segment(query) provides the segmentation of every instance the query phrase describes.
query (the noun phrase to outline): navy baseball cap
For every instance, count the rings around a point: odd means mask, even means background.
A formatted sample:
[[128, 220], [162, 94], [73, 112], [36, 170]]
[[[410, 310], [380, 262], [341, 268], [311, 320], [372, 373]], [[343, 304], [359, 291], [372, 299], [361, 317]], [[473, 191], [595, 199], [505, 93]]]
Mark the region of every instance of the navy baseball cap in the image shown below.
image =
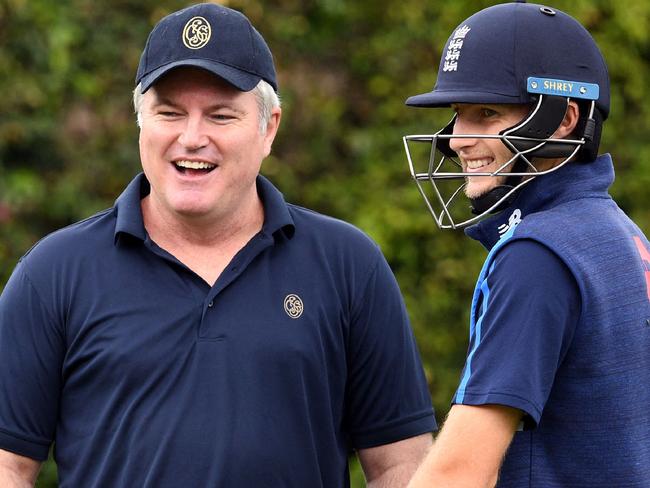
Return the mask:
[[158, 22], [151, 32], [141, 57], [136, 76], [136, 86], [139, 82], [143, 93], [147, 91], [158, 79], [171, 70], [178, 67], [196, 67], [204, 69], [220, 77], [241, 91], [250, 91], [263, 79], [269, 83], [277, 93], [278, 88], [272, 54], [263, 38], [242, 13], [216, 4], [201, 3], [168, 15]]
[[556, 9], [522, 1], [496, 5], [477, 12], [459, 25], [448, 39], [441, 57], [436, 85], [431, 92], [409, 97], [405, 103], [410, 106], [423, 107], [446, 107], [453, 103], [507, 103], [522, 104], [532, 102], [534, 94], [529, 92], [530, 80], [536, 78], [560, 80], [598, 86], [596, 105], [605, 119], [608, 115], [610, 103], [608, 72], [604, 59], [594, 40], [585, 28], [572, 17]]

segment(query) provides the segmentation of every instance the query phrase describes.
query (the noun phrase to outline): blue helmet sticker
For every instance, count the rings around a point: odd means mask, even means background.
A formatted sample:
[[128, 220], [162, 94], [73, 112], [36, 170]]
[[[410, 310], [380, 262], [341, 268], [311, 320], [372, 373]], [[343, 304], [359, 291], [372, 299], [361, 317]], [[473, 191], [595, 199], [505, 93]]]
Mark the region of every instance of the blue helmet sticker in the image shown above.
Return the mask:
[[581, 82], [547, 78], [529, 77], [527, 81], [527, 91], [530, 93], [562, 96], [592, 100], [598, 100], [599, 96], [599, 87], [597, 84]]

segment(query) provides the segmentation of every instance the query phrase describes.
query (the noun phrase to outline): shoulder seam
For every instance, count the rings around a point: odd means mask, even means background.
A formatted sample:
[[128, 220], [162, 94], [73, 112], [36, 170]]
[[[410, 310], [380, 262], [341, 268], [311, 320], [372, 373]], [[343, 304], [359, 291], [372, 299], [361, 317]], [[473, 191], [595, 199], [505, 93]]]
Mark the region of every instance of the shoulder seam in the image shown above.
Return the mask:
[[115, 207], [114, 206], [98, 212], [90, 216], [78, 221], [52, 231], [48, 233], [36, 241], [24, 254], [21, 259], [21, 260], [32, 252], [37, 245], [47, 238], [58, 234], [68, 229], [92, 220], [98, 219], [101, 217], [114, 211]]
[[[33, 289], [36, 297], [41, 304], [44, 310], [52, 324], [57, 324], [58, 322], [55, 317], [53, 313], [49, 308], [46, 303], [43, 299], [38, 289], [35, 285], [33, 281], [30, 277], [28, 271], [28, 265], [25, 260], [21, 259], [21, 263], [24, 269], [17, 268], [16, 270], [22, 274], [30, 287]], [[65, 339], [66, 333], [65, 328], [65, 324], [61, 324], [62, 328], [61, 335], [65, 344]]]

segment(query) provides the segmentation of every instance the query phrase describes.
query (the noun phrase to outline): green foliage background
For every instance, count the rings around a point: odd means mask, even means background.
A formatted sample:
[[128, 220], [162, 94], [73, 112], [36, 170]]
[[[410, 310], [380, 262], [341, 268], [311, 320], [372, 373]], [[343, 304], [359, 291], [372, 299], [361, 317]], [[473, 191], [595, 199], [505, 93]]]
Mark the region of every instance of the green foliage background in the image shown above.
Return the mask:
[[[443, 418], [457, 383], [466, 348], [469, 299], [485, 252], [459, 233], [437, 231], [409, 177], [400, 136], [411, 133], [431, 133], [450, 117], [448, 112], [405, 108], [405, 97], [428, 90], [434, 85], [437, 63], [445, 40], [459, 22], [477, 10], [496, 3], [482, 0], [403, 0], [396, 2], [385, 0], [234, 0], [221, 2], [245, 12], [265, 37], [275, 55], [284, 107], [283, 123], [272, 154], [262, 169], [280, 188], [288, 200], [350, 221], [368, 232], [381, 246], [395, 272], [407, 302], [439, 420]], [[5, 282], [19, 257], [43, 235], [109, 206], [139, 168], [136, 128], [130, 101], [136, 67], [149, 30], [164, 15], [189, 4], [178, 0], [0, 0], [0, 92], [3, 102], [0, 111], [0, 287]], [[595, 37], [608, 61], [612, 83], [612, 110], [600, 149], [614, 154], [618, 175], [612, 191], [622, 207], [647, 231], [650, 227], [646, 190], [650, 181], [649, 105], [645, 80], [650, 80], [650, 1], [621, 2], [614, 0], [556, 0], [552, 5], [578, 18]], [[49, 461], [40, 476], [39, 487], [56, 487], [56, 469]], [[353, 467], [353, 487], [364, 485], [357, 465]]]

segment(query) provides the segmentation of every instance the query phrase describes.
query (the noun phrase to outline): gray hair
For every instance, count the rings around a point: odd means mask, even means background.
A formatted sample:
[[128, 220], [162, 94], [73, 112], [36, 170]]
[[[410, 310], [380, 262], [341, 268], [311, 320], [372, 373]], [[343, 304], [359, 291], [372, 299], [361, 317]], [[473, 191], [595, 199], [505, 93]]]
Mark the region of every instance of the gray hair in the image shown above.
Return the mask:
[[[264, 136], [273, 109], [281, 107], [281, 102], [279, 97], [269, 83], [264, 80], [261, 80], [251, 92], [255, 95], [259, 111], [259, 125], [260, 133]], [[142, 117], [141, 110], [143, 98], [141, 87], [139, 83], [133, 92], [133, 104], [137, 119], [137, 124], [140, 128], [142, 124]]]

